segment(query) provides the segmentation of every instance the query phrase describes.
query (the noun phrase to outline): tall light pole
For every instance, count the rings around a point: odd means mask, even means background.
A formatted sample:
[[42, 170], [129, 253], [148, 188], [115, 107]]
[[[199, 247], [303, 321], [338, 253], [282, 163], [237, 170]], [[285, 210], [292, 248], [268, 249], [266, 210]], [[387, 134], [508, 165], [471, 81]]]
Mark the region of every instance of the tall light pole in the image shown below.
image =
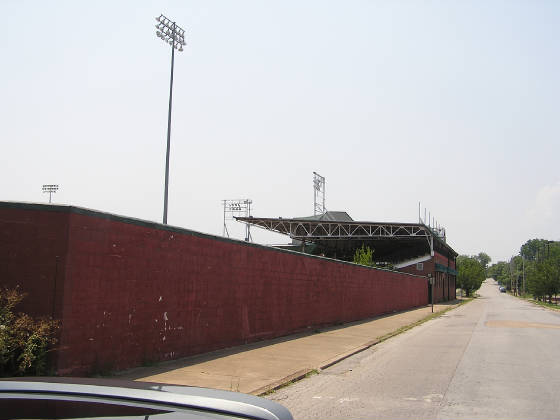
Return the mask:
[[56, 193], [59, 188], [59, 185], [53, 184], [44, 184], [42, 187], [43, 194], [44, 193], [48, 193], [49, 195], [49, 205], [51, 202], [52, 193]]
[[171, 46], [171, 68], [170, 85], [169, 104], [168, 117], [167, 140], [166, 158], [165, 179], [164, 204], [163, 219], [163, 224], [167, 224], [168, 195], [169, 173], [170, 138], [171, 126], [172, 98], [173, 79], [174, 59], [174, 50], [183, 51], [183, 46], [187, 44], [184, 39], [185, 31], [176, 24], [162, 14], [158, 17], [156, 17], [157, 24], [155, 25], [157, 29], [156, 35]]

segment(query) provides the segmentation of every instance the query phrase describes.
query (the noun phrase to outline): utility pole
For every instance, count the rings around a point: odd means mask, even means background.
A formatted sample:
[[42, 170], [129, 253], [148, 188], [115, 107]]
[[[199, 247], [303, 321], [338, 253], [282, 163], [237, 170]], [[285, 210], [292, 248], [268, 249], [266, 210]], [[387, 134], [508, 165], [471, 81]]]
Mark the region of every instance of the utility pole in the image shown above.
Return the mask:
[[525, 273], [524, 264], [524, 257], [522, 254], [522, 267], [523, 285], [523, 295], [527, 294], [526, 293]]

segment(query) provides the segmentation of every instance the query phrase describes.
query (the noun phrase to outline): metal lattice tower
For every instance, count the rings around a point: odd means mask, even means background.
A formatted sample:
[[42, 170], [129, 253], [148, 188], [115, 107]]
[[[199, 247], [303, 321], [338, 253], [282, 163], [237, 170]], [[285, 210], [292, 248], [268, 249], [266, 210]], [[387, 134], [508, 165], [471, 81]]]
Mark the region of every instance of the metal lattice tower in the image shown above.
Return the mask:
[[[252, 199], [225, 199], [227, 200], [222, 200], [224, 209], [223, 230], [223, 236], [229, 237], [229, 233], [227, 227], [227, 220], [233, 220], [235, 215], [243, 217], [251, 217], [251, 209]], [[250, 223], [245, 223], [245, 241], [251, 241], [250, 227]]]
[[313, 180], [314, 196], [314, 215], [323, 214], [327, 211], [325, 205], [325, 177], [322, 176], [315, 172], [313, 172], [314, 176]]

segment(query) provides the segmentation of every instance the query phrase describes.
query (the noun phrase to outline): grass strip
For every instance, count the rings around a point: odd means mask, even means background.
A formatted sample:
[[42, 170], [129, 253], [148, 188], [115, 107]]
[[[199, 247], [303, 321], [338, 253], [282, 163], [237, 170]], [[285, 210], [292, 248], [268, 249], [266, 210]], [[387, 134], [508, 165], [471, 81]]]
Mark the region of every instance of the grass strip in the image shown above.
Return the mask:
[[378, 338], [378, 343], [385, 341], [390, 338], [400, 334], [433, 319], [437, 318], [444, 314], [465, 304], [472, 301], [476, 297], [471, 297], [462, 299], [456, 306], [450, 307], [441, 311], [436, 312], [432, 313], [426, 317], [419, 320], [415, 322], [399, 328], [396, 330], [389, 333]]
[[[445, 309], [441, 311], [435, 312], [422, 319], [415, 322], [399, 328], [396, 330], [377, 338], [375, 345], [387, 340], [388, 339], [438, 317], [471, 301], [477, 297], [463, 298], [457, 305]], [[259, 396], [267, 396], [272, 394], [278, 390], [282, 389], [313, 375], [321, 373], [319, 369], [311, 369], [306, 373], [298, 376], [280, 385], [274, 387], [264, 392], [259, 394]], [[347, 358], [345, 357], [329, 366], [329, 367]]]

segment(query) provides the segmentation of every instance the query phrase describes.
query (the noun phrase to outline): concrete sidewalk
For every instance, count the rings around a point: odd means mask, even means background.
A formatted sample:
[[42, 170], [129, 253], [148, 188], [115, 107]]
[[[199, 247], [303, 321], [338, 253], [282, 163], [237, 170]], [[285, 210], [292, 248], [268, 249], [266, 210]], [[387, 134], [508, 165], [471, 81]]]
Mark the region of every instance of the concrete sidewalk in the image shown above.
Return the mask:
[[[313, 371], [325, 368], [351, 355], [366, 349], [379, 342], [382, 338], [431, 315], [431, 306], [419, 308], [335, 327], [325, 328], [320, 331], [294, 335], [235, 347], [173, 361], [160, 363], [156, 366], [136, 368], [117, 374], [115, 378], [215, 388], [259, 395], [293, 380], [298, 379]], [[458, 306], [461, 300], [434, 305], [434, 313]]]

